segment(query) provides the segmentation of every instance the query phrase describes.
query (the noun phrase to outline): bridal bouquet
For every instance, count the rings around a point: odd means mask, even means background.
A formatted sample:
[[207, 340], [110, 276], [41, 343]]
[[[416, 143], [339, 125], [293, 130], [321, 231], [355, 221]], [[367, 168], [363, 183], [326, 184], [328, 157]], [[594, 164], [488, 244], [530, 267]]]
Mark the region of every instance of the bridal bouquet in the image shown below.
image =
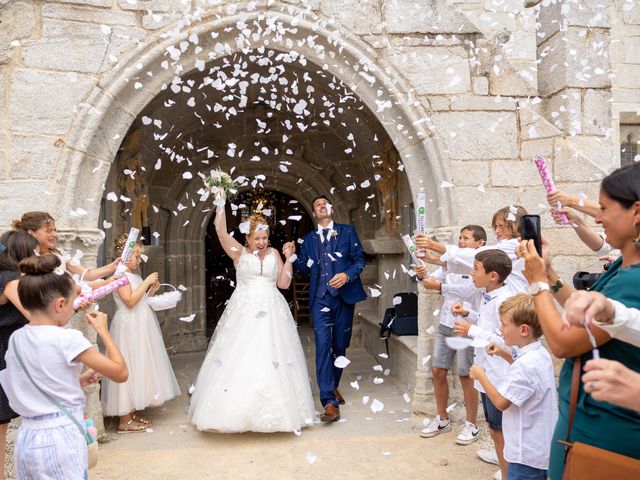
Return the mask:
[[203, 180], [205, 184], [214, 195], [218, 193], [223, 197], [232, 202], [235, 198], [237, 194], [237, 186], [229, 174], [222, 172], [219, 168], [214, 170], [211, 170], [210, 175]]

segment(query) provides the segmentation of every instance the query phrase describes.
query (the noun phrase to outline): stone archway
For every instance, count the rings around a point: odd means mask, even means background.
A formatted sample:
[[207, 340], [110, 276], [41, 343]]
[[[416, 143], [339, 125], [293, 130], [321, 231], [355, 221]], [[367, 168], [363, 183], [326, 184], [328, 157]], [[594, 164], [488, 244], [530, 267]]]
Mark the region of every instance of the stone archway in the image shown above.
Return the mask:
[[[207, 11], [206, 16], [194, 21], [185, 31], [177, 32], [168, 31], [157, 40], [141, 44], [130, 52], [115, 68], [105, 75], [83, 103], [71, 127], [53, 182], [60, 190], [73, 191], [74, 195], [60, 195], [66, 202], [59, 210], [61, 223], [89, 232], [95, 229], [99, 213], [97, 207], [78, 219], [68, 214], [72, 206], [86, 204], [87, 199], [100, 200], [111, 164], [129, 127], [148, 103], [171, 82], [176, 73], [168, 67], [167, 51], [185, 41], [189, 46], [180, 56], [180, 64], [191, 70], [201, 61], [189, 41], [195, 34], [202, 50], [216, 52], [215, 59], [246, 49], [267, 45], [273, 49], [285, 52], [292, 50], [294, 38], [304, 42], [295, 44], [295, 50], [347, 84], [376, 117], [392, 139], [408, 175], [411, 192], [427, 191], [438, 207], [431, 212], [427, 222], [431, 228], [453, 225], [455, 221], [451, 189], [440, 189], [441, 182], [450, 179], [446, 156], [435, 134], [436, 129], [425, 110], [412, 96], [411, 89], [390, 64], [355, 35], [332, 28], [331, 21], [290, 5], [276, 5], [264, 10], [226, 12], [224, 7]], [[243, 37], [240, 43], [235, 31], [239, 21], [245, 24], [256, 22], [292, 30], [285, 34], [274, 31], [263, 31], [259, 38]]]
[[[112, 164], [123, 138], [148, 104], [171, 83], [174, 77], [199, 69], [199, 65], [241, 52], [264, 47], [285, 53], [295, 51], [348, 86], [369, 110], [384, 129], [398, 153], [406, 174], [410, 199], [419, 191], [425, 191], [437, 207], [431, 210], [428, 219], [428, 228], [447, 230], [455, 221], [452, 190], [439, 188], [442, 182], [449, 179], [447, 161], [426, 111], [413, 99], [411, 90], [385, 59], [351, 33], [335, 30], [330, 21], [292, 6], [276, 4], [266, 10], [229, 12], [222, 7], [208, 11], [205, 17], [196, 19], [182, 32], [168, 31], [156, 41], [141, 44], [104, 77], [81, 106], [69, 133], [53, 183], [74, 194], [58, 195], [67, 202], [59, 207], [59, 222], [68, 225], [85, 239], [99, 243], [100, 233], [95, 227], [98, 223], [100, 203]], [[194, 209], [187, 209], [174, 216], [167, 215], [167, 232], [178, 231], [170, 226], [190, 221], [193, 240], [178, 236], [166, 238], [167, 260], [180, 257], [184, 262], [168, 262], [167, 280], [175, 282], [177, 269], [187, 270], [195, 257], [204, 255], [199, 237], [208, 219]], [[372, 239], [368, 246], [373, 254], [391, 253], [402, 257], [402, 252], [386, 240], [376, 242]], [[302, 196], [294, 182], [282, 180], [276, 186], [279, 190], [308, 202], [312, 191]], [[85, 216], [75, 217], [68, 213], [74, 206], [87, 204], [88, 198], [94, 205]], [[321, 175], [314, 178], [316, 191], [327, 189], [330, 185]], [[181, 313], [191, 313], [197, 303], [191, 300], [182, 305]], [[194, 340], [190, 349], [204, 348], [203, 341]], [[349, 220], [349, 211], [339, 212], [343, 220]], [[194, 187], [189, 193], [193, 196], [198, 190]], [[200, 290], [193, 298], [204, 295]]]

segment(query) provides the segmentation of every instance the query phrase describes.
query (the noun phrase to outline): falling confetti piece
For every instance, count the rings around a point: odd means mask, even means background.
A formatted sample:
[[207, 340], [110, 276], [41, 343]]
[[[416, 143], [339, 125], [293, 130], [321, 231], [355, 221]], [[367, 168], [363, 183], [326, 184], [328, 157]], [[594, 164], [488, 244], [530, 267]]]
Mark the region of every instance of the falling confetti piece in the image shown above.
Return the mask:
[[448, 347], [454, 350], [462, 350], [470, 346], [472, 339], [465, 337], [445, 337], [445, 341]]
[[362, 397], [362, 404], [365, 405], [369, 402], [370, 397], [365, 395], [365, 396]]
[[454, 187], [454, 184], [446, 181], [442, 181], [440, 187], [443, 188], [450, 188]]
[[380, 353], [378, 356], [385, 359], [389, 358], [388, 354], [384, 353]]
[[377, 385], [378, 384], [382, 384], [384, 381], [384, 379], [379, 377], [375, 377], [374, 376], [373, 383]]
[[398, 296], [395, 296], [392, 301], [393, 305], [396, 306], [401, 304], [402, 302], [402, 297]]
[[424, 366], [428, 363], [431, 358], [431, 355], [428, 355], [422, 358], [422, 366]]
[[306, 456], [306, 461], [310, 464], [314, 464], [318, 458], [316, 454], [312, 452], [308, 452]]
[[403, 398], [406, 403], [410, 403], [411, 401], [411, 400], [410, 396], [406, 393], [404, 393], [403, 396]]
[[380, 290], [373, 288], [369, 287], [371, 297], [374, 298], [376, 298], [380, 296], [381, 294]]
[[427, 336], [428, 335], [432, 335], [435, 331], [435, 327], [432, 325], [426, 329]]
[[446, 412], [449, 413], [450, 413], [456, 408], [457, 404], [458, 403], [453, 403], [446, 408]]
[[351, 387], [355, 389], [355, 390], [359, 390], [359, 384], [357, 380], [350, 382]]
[[343, 369], [347, 367], [351, 362], [350, 360], [343, 356], [338, 356], [334, 361], [334, 367]]
[[196, 315], [197, 314], [191, 314], [191, 315], [183, 317], [179, 317], [179, 320], [185, 322], [189, 323], [193, 321], [195, 319]]

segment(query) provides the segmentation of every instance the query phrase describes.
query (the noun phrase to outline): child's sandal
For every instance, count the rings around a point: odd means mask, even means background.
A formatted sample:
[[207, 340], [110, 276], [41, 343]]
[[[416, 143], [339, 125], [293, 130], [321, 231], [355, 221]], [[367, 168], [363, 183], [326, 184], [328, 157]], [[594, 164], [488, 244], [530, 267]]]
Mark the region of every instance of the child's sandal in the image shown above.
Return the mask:
[[133, 433], [144, 432], [147, 427], [143, 424], [136, 421], [137, 425], [133, 426], [134, 419], [132, 418], [123, 425], [122, 423], [118, 426], [117, 433], [120, 434]]
[[132, 414], [131, 417], [131, 419], [139, 423], [146, 425], [151, 425], [152, 423], [153, 422], [142, 417], [140, 417], [136, 414]]

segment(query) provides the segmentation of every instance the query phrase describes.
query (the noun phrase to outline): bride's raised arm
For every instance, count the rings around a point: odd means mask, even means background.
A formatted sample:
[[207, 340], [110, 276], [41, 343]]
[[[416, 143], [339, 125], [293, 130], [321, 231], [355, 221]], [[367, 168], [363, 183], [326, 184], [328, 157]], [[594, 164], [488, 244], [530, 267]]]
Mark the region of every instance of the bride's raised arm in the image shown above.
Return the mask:
[[214, 222], [216, 233], [221, 244], [225, 252], [235, 263], [241, 255], [244, 247], [228, 233], [227, 228], [225, 206], [224, 204], [216, 207], [216, 212]]

